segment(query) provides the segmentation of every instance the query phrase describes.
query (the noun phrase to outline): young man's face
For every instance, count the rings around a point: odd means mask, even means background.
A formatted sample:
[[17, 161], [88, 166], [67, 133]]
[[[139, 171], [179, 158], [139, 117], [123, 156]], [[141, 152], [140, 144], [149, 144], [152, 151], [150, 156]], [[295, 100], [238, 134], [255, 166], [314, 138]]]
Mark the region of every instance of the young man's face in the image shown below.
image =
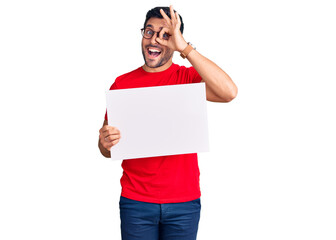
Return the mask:
[[[159, 44], [155, 39], [159, 36], [155, 33], [151, 39], [142, 38], [142, 52], [145, 62], [146, 65], [151, 68], [157, 68], [162, 66], [168, 63], [171, 59], [173, 55], [174, 51], [167, 47]], [[148, 28], [156, 32], [159, 32], [163, 27], [167, 27], [166, 23], [164, 19], [156, 18], [151, 18], [147, 21], [146, 25], [145, 30]]]

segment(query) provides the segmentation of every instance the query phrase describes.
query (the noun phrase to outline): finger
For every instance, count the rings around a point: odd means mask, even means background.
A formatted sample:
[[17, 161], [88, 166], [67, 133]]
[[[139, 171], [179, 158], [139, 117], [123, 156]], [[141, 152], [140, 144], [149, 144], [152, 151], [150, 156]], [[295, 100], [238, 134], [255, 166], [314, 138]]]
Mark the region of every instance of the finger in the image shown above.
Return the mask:
[[176, 22], [176, 18], [174, 12], [173, 7], [174, 6], [170, 5], [170, 13], [172, 22], [175, 23]]
[[99, 135], [100, 142], [101, 141], [107, 141], [104, 139], [108, 139], [106, 138], [110, 136], [113, 137], [118, 137], [118, 135], [120, 139], [120, 132], [118, 131], [119, 132], [115, 132], [109, 133], [110, 132], [105, 132]]
[[121, 140], [117, 139], [112, 142], [112, 146], [115, 146], [118, 142], [119, 144], [119, 141]]
[[178, 23], [181, 24], [181, 21], [178, 13], [176, 11], [175, 13], [177, 20]]
[[160, 44], [164, 46], [168, 46], [168, 41], [160, 38], [156, 38], [156, 41]]
[[110, 151], [113, 145], [112, 143], [105, 143], [104, 142], [103, 147], [109, 151]]
[[171, 20], [161, 8], [160, 11], [161, 14], [168, 24], [171, 24]]
[[102, 127], [99, 132], [102, 133], [103, 133], [110, 130], [117, 129], [115, 127], [107, 125], [106, 125]]
[[160, 32], [159, 33], [159, 38], [164, 40], [163, 37], [163, 36], [165, 33], [169, 35], [171, 35], [171, 33], [170, 33], [168, 28], [162, 28]]
[[110, 136], [106, 136], [104, 139], [105, 142], [111, 142], [117, 139], [120, 139], [120, 135], [108, 135]]
[[103, 144], [103, 147], [110, 151], [112, 147], [116, 145], [118, 142], [119, 144], [119, 139], [113, 141], [112, 142], [106, 143]]
[[[111, 134], [105, 134], [101, 135], [101, 136], [100, 138], [105, 140], [106, 141], [110, 141], [116, 138], [120, 138], [120, 133], [113, 133]], [[108, 140], [109, 139], [111, 140]]]
[[120, 133], [119, 129], [118, 129], [115, 127], [109, 127], [111, 126], [107, 127], [107, 128], [102, 130], [101, 133], [102, 134], [106, 136], [107, 135], [113, 134]]

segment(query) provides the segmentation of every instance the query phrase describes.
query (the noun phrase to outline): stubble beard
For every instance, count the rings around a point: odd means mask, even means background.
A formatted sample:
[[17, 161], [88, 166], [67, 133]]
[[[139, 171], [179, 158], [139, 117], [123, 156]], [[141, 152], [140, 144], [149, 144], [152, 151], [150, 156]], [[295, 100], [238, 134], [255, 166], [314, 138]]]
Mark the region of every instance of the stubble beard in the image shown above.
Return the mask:
[[[169, 49], [161, 58], [157, 64], [151, 63], [151, 60], [147, 61], [146, 56], [144, 51], [148, 51], [143, 49], [145, 48], [142, 48], [142, 53], [145, 63], [145, 65], [149, 67], [150, 68], [157, 68], [162, 66], [168, 62], [173, 55], [174, 52]], [[146, 47], [145, 49], [147, 49]]]

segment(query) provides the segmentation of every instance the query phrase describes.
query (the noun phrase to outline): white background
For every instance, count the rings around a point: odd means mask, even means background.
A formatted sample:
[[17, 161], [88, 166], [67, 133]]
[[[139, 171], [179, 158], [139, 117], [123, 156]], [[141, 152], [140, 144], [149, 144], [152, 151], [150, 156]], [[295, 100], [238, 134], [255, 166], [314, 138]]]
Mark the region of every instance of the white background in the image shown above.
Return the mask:
[[[202, 213], [198, 239], [246, 240], [293, 239], [336, 239], [336, 184], [335, 121], [336, 42], [335, 29], [336, 17], [333, 1], [266, 0], [246, 1], [148, 1], [81, 1], [77, 0], [39, 1], [25, 1], [5, 0], [0, 2], [0, 93], [1, 115], [0, 133], [1, 139], [0, 162], [0, 239], [120, 239], [118, 199], [120, 191], [121, 162], [104, 159], [97, 149], [98, 135], [105, 112], [105, 93], [116, 77], [143, 65], [140, 47], [141, 39], [140, 31], [147, 11], [155, 6], [173, 4], [185, 21], [185, 39], [197, 46], [197, 50], [223, 68], [238, 85], [239, 93], [236, 99], [230, 103], [208, 103], [210, 141], [210, 153], [199, 154], [202, 195]], [[176, 54], [174, 63], [191, 66]]]

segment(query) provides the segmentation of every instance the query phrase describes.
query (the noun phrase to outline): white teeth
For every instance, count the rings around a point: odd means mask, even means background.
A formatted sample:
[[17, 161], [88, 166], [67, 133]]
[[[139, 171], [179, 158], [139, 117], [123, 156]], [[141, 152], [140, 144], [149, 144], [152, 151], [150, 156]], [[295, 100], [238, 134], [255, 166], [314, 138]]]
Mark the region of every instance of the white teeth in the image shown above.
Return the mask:
[[161, 52], [155, 49], [149, 49], [149, 51], [154, 52]]

